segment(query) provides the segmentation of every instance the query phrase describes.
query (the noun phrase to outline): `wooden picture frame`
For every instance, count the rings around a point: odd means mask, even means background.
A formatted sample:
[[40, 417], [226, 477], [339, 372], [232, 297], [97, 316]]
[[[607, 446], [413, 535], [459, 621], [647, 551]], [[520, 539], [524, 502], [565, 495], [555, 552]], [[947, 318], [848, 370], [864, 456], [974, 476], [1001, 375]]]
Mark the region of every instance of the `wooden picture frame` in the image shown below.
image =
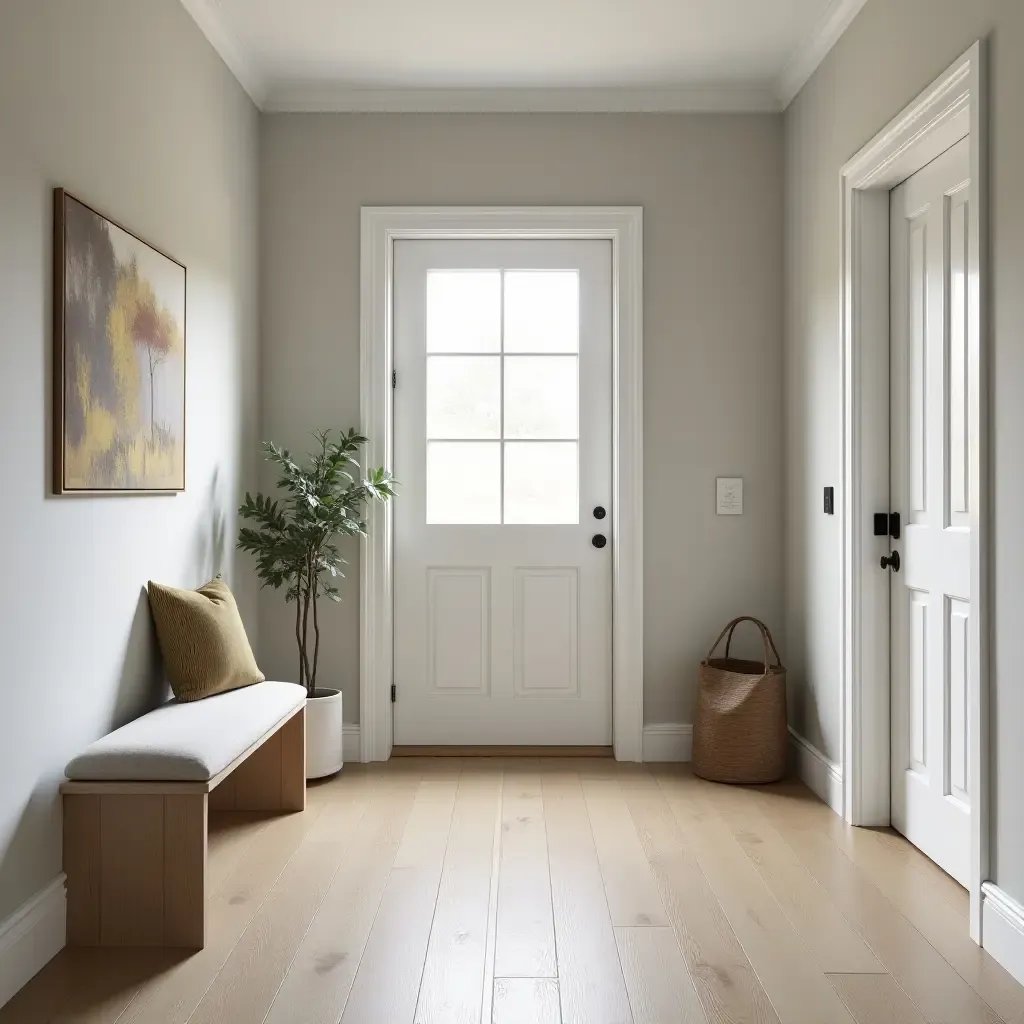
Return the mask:
[[184, 265], [62, 188], [54, 188], [53, 389], [52, 483], [54, 495], [174, 494], [185, 490], [186, 420], [186, 323], [187, 271]]

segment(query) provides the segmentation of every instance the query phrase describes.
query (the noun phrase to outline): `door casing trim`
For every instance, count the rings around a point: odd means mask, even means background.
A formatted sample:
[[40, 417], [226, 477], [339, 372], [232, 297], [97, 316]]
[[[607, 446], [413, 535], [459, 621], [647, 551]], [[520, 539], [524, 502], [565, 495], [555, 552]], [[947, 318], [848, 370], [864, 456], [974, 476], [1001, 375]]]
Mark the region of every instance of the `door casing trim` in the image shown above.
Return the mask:
[[[598, 239], [612, 242], [613, 345], [612, 542], [612, 708], [614, 756], [620, 761], [643, 760], [643, 270], [642, 207], [363, 207], [361, 215], [360, 399], [363, 430], [370, 439], [368, 455], [372, 465], [393, 466], [393, 328], [394, 242], [404, 239]], [[362, 762], [388, 760], [393, 747], [393, 721], [390, 692], [393, 679], [393, 516], [389, 505], [374, 505], [368, 512], [368, 535], [360, 545], [360, 754]]]
[[889, 191], [964, 137], [969, 138], [972, 199], [968, 213], [971, 253], [968, 358], [972, 372], [969, 393], [970, 458], [975, 469], [970, 486], [971, 520], [971, 580], [969, 750], [971, 815], [970, 930], [975, 941], [981, 942], [981, 887], [989, 872], [989, 803], [988, 726], [989, 495], [987, 406], [989, 390], [988, 366], [987, 217], [988, 187], [984, 45], [979, 40], [848, 162], [841, 170], [843, 217], [841, 360], [843, 380], [843, 500], [841, 504], [841, 684], [843, 807], [845, 820], [858, 826], [890, 824], [890, 755], [889, 578], [877, 568], [882, 545], [869, 535], [872, 513], [889, 510]]

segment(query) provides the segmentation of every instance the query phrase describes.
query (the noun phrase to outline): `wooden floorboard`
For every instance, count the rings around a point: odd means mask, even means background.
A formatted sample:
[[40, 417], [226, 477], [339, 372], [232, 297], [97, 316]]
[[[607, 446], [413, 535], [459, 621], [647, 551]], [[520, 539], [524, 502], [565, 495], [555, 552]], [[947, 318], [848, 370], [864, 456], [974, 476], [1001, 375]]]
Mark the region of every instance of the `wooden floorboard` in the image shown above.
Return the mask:
[[544, 804], [539, 774], [508, 774], [503, 779], [502, 817], [496, 923], [495, 977], [503, 978], [555, 978], [557, 974]]
[[[218, 1024], [229, 1019], [261, 1021], [265, 1018], [288, 971], [299, 943], [305, 934], [330, 886], [365, 812], [374, 788], [365, 777], [353, 785], [351, 799], [341, 799], [323, 809], [298, 850], [234, 948], [214, 982], [189, 1020], [189, 1024]], [[332, 818], [329, 829], [321, 829], [328, 817]]]
[[617, 927], [642, 926], [667, 926], [669, 922], [648, 861], [631, 821], [618, 780], [584, 779], [582, 784], [612, 922]]
[[762, 787], [721, 787], [695, 778], [686, 766], [628, 766], [603, 757], [529, 756], [513, 751], [476, 759], [461, 749], [456, 757], [410, 756], [381, 765], [348, 766], [337, 777], [309, 786], [306, 811], [291, 815], [217, 811], [210, 820], [208, 944], [201, 952], [66, 948], [0, 1011], [2, 1024], [535, 1024], [1024, 1024], [1024, 989], [968, 937], [964, 890], [893, 831], [850, 829], [798, 782]]
[[830, 978], [832, 985], [842, 998], [859, 1024], [928, 1024], [906, 994], [888, 974], [862, 974], [831, 974]]
[[767, 804], [767, 808], [783, 838], [830, 896], [837, 907], [863, 938], [884, 968], [907, 994], [930, 1024], [992, 1024], [1003, 1020], [961, 977], [920, 932], [821, 830], [803, 827], [793, 819], [792, 806]]
[[415, 1014], [416, 1024], [442, 1024], [480, 1020], [484, 998], [491, 878], [494, 861], [495, 824], [500, 812], [501, 772], [485, 772], [479, 775], [464, 772], [457, 791], [440, 887], [437, 898]]
[[511, 979], [496, 979], [491, 1024], [560, 1024], [561, 1020], [557, 980], [546, 978], [509, 978]]
[[380, 1024], [385, 1021], [411, 1021], [414, 1017], [449, 837], [458, 783], [445, 780], [426, 779], [420, 783], [416, 798], [341, 1019], [342, 1024]]
[[732, 831], [737, 842], [783, 910], [821, 970], [826, 973], [879, 973], [885, 970], [864, 941], [835, 906], [827, 893], [761, 814], [757, 793], [741, 787], [717, 786], [710, 797]]
[[661, 777], [660, 783], [677, 821], [681, 826], [714, 893], [763, 988], [783, 1024], [854, 1024], [848, 1009], [828, 981], [778, 903], [764, 883], [723, 820], [708, 789], [685, 777]]
[[612, 923], [579, 776], [572, 772], [545, 773], [542, 780], [545, 807], [556, 943], [557, 964], [562, 1024], [628, 1024], [631, 1016]]
[[779, 1018], [750, 963], [724, 911], [677, 822], [662, 791], [652, 776], [638, 776], [623, 782], [631, 817], [653, 870], [670, 922], [710, 1024], [778, 1024]]
[[292, 1024], [297, 1018], [307, 1024], [337, 1024], [343, 1012], [400, 845], [420, 781], [419, 774], [396, 773], [379, 786], [340, 867], [308, 931], [299, 944], [288, 973], [272, 1005], [266, 1024]]
[[616, 928], [616, 938], [623, 972], [627, 987], [634, 1024], [707, 1024], [707, 1019], [671, 927], [647, 927]]

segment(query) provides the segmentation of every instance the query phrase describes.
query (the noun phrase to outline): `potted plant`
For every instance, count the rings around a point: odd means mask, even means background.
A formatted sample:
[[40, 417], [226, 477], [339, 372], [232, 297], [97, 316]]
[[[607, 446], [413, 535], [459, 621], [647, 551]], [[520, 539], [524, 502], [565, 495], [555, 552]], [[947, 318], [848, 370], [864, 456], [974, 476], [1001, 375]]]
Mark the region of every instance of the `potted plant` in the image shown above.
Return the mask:
[[337, 772], [342, 766], [342, 695], [340, 689], [316, 686], [320, 644], [319, 597], [340, 602], [337, 583], [345, 563], [337, 545], [337, 538], [366, 535], [363, 511], [368, 500], [386, 501], [395, 495], [393, 476], [382, 467], [362, 473], [356, 455], [369, 440], [351, 429], [334, 439], [330, 430], [315, 433], [319, 447], [300, 465], [287, 450], [265, 441], [262, 446], [268, 460], [279, 466], [278, 498], [246, 494], [238, 516], [256, 525], [240, 527], [237, 547], [256, 556], [260, 585], [285, 590], [285, 601], [295, 603], [295, 633], [299, 664], [299, 683], [306, 687], [307, 778], [318, 778]]

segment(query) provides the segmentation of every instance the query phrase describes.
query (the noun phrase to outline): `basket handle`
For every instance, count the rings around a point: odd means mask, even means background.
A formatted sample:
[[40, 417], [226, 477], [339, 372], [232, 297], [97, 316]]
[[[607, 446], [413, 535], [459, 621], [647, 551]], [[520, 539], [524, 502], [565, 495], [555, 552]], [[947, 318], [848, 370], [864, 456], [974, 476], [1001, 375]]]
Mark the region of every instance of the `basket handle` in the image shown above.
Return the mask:
[[770, 654], [774, 654], [776, 667], [782, 668], [781, 660], [768, 627], [759, 619], [748, 616], [740, 616], [728, 623], [716, 640], [709, 652], [707, 660], [711, 659], [723, 638], [726, 638], [725, 658], [728, 658], [734, 631], [741, 622], [748, 621], [753, 623], [761, 633], [764, 644], [764, 661], [766, 674], [771, 665]]

